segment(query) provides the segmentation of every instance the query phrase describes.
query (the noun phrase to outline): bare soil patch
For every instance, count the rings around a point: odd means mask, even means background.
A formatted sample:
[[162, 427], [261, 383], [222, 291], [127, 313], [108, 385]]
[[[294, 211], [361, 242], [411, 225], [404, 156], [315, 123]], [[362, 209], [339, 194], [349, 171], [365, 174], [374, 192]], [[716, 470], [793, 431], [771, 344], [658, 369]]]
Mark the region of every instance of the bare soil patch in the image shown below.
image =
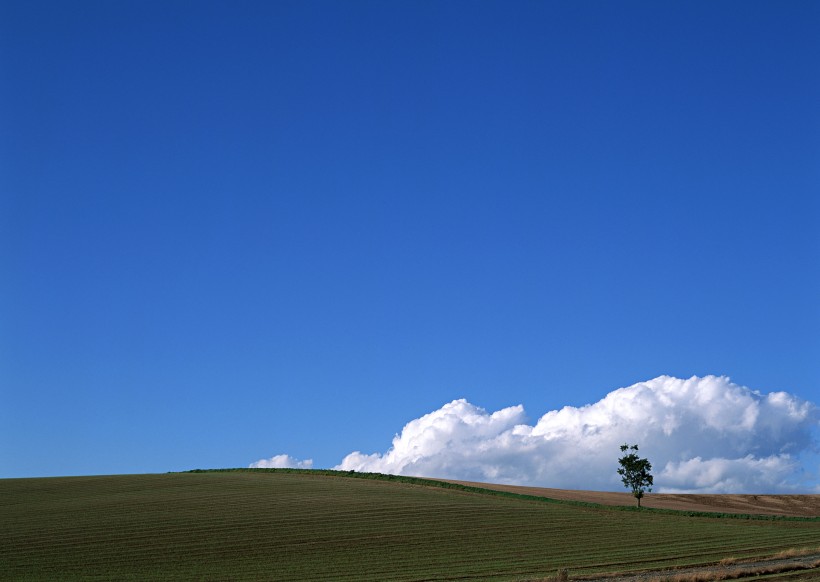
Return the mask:
[[815, 570], [820, 564], [820, 552], [801, 556], [786, 558], [777, 558], [686, 568], [671, 570], [634, 573], [632, 574], [590, 578], [577, 578], [586, 582], [707, 582], [712, 581], [746, 579], [768, 574]]
[[[820, 517], [820, 495], [762, 495], [740, 494], [655, 494], [646, 494], [641, 503], [643, 507], [674, 510], [791, 516], [800, 517]], [[572, 490], [506, 485], [475, 482], [438, 479], [443, 481], [476, 487], [555, 499], [596, 503], [615, 506], [628, 506], [635, 505], [635, 498], [629, 492], [608, 492]]]

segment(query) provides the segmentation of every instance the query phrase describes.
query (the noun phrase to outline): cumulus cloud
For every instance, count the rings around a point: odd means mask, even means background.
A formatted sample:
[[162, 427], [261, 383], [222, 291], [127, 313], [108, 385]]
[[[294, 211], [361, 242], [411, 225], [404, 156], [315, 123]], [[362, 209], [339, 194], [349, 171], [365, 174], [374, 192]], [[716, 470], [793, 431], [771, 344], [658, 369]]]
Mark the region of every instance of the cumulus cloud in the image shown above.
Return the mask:
[[462, 399], [450, 402], [439, 409], [409, 422], [384, 453], [363, 454], [357, 451], [346, 456], [336, 469], [567, 488], [617, 490], [621, 488], [616, 471], [620, 443], [640, 443], [640, 452], [652, 461], [657, 491], [696, 492], [792, 492], [798, 490], [803, 476], [796, 455], [813, 447], [812, 429], [818, 423], [816, 406], [783, 391], [764, 394], [733, 383], [728, 377], [707, 376], [685, 379], [663, 376], [613, 391], [596, 403], [581, 407], [567, 407], [545, 413], [534, 425], [528, 424], [523, 407], [514, 406], [490, 413]]
[[292, 468], [311, 469], [313, 466], [313, 459], [299, 460], [286, 454], [280, 454], [267, 459], [262, 459], [250, 464], [249, 468]]
[[800, 471], [798, 462], [788, 455], [773, 455], [762, 458], [756, 458], [750, 454], [742, 458], [734, 459], [716, 458], [705, 460], [699, 457], [684, 461], [667, 463], [661, 475], [665, 492], [688, 493], [700, 492], [721, 493], [735, 493], [741, 491], [787, 491], [795, 488], [796, 484], [788, 482]]

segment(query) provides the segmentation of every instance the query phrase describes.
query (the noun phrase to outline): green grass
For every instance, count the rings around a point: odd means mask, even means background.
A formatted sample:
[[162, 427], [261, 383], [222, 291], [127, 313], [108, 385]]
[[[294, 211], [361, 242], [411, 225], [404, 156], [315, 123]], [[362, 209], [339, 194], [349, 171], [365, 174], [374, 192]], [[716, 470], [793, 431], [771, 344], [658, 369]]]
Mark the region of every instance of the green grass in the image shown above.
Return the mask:
[[729, 555], [739, 557], [770, 554], [789, 547], [820, 547], [820, 523], [813, 521], [728, 519], [642, 511], [621, 511], [603, 507], [561, 503], [440, 486], [413, 480], [331, 473], [248, 470], [173, 474], [0, 480], [0, 580], [512, 580], [549, 575], [562, 566], [573, 575], [713, 562]]
[[748, 514], [649, 508], [645, 507], [639, 508], [634, 505], [614, 506], [582, 501], [553, 499], [546, 497], [485, 488], [426, 478], [376, 473], [350, 471], [284, 468], [280, 469], [256, 468], [228, 468], [226, 469], [195, 469], [186, 472], [191, 473], [211, 473], [262, 472], [286, 474], [305, 474], [387, 481], [443, 488], [475, 493], [536, 501], [544, 503], [554, 503], [605, 509], [616, 511], [645, 512], [693, 517], [704, 517], [734, 519], [774, 520], [795, 521], [810, 521], [820, 523], [820, 517], [809, 517], [763, 514]]

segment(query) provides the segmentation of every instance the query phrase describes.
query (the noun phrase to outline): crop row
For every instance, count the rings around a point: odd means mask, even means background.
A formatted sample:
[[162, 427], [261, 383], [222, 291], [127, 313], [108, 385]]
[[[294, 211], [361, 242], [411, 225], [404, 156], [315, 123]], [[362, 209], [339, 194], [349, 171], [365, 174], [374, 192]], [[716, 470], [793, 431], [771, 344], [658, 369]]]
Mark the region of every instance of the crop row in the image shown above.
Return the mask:
[[478, 580], [544, 574], [566, 566], [578, 571], [597, 572], [714, 561], [727, 556], [759, 555], [790, 547], [820, 545], [820, 528], [817, 523], [726, 520], [626, 512], [482, 495], [455, 490], [434, 489], [406, 483], [336, 478], [307, 474], [258, 474], [222, 473], [0, 481], [0, 578], [9, 579], [224, 579], [421, 580], [463, 576]]

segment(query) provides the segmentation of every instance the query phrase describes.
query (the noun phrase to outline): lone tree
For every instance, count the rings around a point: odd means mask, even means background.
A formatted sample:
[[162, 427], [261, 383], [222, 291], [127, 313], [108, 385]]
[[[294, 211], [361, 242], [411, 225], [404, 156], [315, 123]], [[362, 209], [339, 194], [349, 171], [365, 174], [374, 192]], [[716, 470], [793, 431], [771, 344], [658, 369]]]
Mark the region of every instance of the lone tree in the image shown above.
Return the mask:
[[650, 472], [651, 470], [651, 463], [646, 459], [641, 458], [636, 454], [638, 450], [638, 445], [631, 445], [625, 444], [620, 446], [621, 452], [626, 453], [619, 460], [620, 468], [616, 471], [622, 478], [623, 483], [625, 487], [631, 489], [633, 495], [637, 500], [637, 507], [641, 508], [641, 499], [644, 495], [645, 490], [651, 492], [653, 483], [653, 477]]

